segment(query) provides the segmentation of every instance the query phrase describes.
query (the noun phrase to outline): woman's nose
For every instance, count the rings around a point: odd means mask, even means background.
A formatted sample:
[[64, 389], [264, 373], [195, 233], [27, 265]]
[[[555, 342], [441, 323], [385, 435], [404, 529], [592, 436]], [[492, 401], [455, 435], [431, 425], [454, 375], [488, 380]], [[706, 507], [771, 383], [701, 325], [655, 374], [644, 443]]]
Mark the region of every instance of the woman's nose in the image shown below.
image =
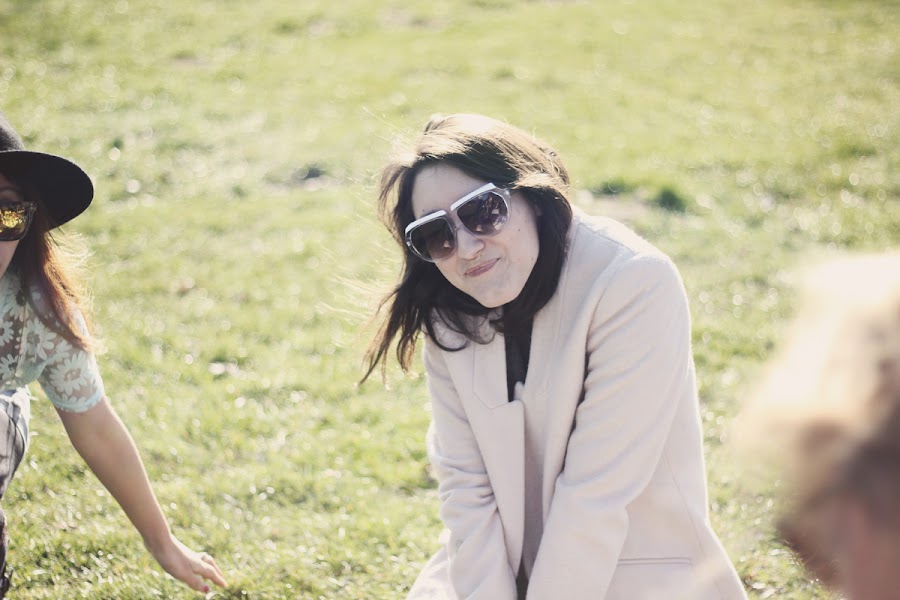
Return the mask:
[[456, 232], [457, 242], [457, 252], [460, 257], [464, 259], [469, 259], [475, 257], [483, 248], [485, 244], [482, 238], [471, 233], [464, 227], [459, 227]]

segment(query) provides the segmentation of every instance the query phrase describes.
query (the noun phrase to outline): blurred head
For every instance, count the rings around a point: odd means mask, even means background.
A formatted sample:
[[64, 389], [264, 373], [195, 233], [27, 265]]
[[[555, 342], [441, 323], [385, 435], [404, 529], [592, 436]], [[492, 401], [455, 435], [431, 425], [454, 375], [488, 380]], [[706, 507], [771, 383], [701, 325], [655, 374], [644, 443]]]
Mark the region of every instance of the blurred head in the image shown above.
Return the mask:
[[785, 350], [771, 368], [767, 381], [741, 420], [750, 431], [751, 446], [766, 453], [777, 465], [787, 489], [778, 529], [788, 544], [798, 553], [812, 573], [831, 586], [842, 589], [850, 600], [883, 600], [896, 597], [900, 586], [900, 254], [845, 259], [822, 268], [811, 277], [806, 301]]
[[[462, 322], [465, 315], [485, 315], [492, 309], [503, 306], [502, 318], [494, 323], [498, 329], [517, 326], [530, 320], [554, 295], [565, 255], [567, 233], [573, 214], [568, 198], [569, 176], [552, 147], [521, 129], [487, 117], [467, 113], [432, 117], [410, 149], [389, 161], [382, 171], [379, 194], [380, 215], [405, 255], [400, 284], [386, 302], [391, 305], [386, 323], [370, 350], [370, 367], [384, 357], [386, 346], [399, 331], [398, 356], [402, 365], [408, 366], [416, 335], [423, 327], [433, 338], [432, 319], [437, 316], [474, 341], [478, 337]], [[406, 243], [406, 229], [412, 222], [444, 210], [445, 235], [454, 252], [431, 263], [413, 252]], [[488, 184], [500, 189], [509, 206], [503, 208], [497, 199], [452, 210], [455, 202]], [[499, 230], [494, 231], [489, 218], [478, 214], [478, 205], [489, 211], [508, 210]], [[481, 217], [486, 228], [479, 228], [475, 222]]]

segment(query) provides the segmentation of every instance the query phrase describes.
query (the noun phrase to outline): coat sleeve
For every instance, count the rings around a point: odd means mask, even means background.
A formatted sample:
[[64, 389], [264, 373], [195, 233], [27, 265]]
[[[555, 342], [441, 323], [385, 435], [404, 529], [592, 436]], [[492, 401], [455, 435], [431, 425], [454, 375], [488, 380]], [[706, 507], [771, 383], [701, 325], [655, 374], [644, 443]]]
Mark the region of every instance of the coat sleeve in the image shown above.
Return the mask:
[[426, 339], [424, 357], [433, 414], [432, 428], [429, 432], [429, 456], [439, 483], [438, 491], [441, 504], [441, 518], [451, 534], [446, 548], [449, 559], [449, 577], [458, 598], [476, 600], [516, 600], [515, 575], [509, 565], [502, 526], [494, 494], [479, 447], [458, 394], [448, 371], [442, 351], [432, 342]]
[[674, 418], [678, 402], [693, 384], [688, 305], [681, 280], [674, 265], [662, 255], [638, 255], [627, 260], [606, 284], [592, 316], [587, 336], [584, 396], [576, 411], [563, 469], [558, 477], [528, 589], [528, 600], [605, 598], [629, 528], [626, 506], [644, 490], [657, 466]]

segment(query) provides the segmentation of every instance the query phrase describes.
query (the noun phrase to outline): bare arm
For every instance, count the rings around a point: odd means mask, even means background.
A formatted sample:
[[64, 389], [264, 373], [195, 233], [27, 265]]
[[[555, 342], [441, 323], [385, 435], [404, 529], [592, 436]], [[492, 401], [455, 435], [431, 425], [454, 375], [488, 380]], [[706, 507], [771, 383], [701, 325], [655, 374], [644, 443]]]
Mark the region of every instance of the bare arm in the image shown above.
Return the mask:
[[204, 577], [219, 585], [226, 585], [223, 576], [211, 556], [192, 551], [173, 536], [159, 504], [152, 490], [147, 474], [132, 437], [105, 397], [101, 402], [84, 412], [57, 411], [73, 446], [122, 508], [142, 537], [148, 550], [165, 570], [197, 591], [208, 592]]

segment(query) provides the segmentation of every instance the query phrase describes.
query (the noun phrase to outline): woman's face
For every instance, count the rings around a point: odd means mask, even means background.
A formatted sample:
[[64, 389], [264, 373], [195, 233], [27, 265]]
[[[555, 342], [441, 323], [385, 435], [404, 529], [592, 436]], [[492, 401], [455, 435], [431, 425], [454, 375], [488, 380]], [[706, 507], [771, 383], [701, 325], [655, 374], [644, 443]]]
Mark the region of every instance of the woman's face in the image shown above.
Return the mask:
[[[509, 220], [496, 235], [484, 237], [474, 235], [461, 225], [457, 215], [451, 213], [450, 217], [456, 228], [456, 251], [448, 257], [435, 262], [438, 269], [449, 282], [487, 308], [499, 307], [515, 299], [521, 292], [532, 271], [539, 253], [539, 244], [535, 211], [530, 202], [518, 191], [511, 194]], [[424, 168], [415, 176], [412, 193], [412, 208], [416, 219], [441, 209], [448, 212], [455, 201], [489, 182], [478, 180], [451, 166], [439, 163]]]
[[[0, 203], [15, 202], [21, 202], [23, 198], [21, 190], [17, 187], [0, 172]], [[0, 241], [0, 278], [4, 275], [12, 259], [19, 241]]]

